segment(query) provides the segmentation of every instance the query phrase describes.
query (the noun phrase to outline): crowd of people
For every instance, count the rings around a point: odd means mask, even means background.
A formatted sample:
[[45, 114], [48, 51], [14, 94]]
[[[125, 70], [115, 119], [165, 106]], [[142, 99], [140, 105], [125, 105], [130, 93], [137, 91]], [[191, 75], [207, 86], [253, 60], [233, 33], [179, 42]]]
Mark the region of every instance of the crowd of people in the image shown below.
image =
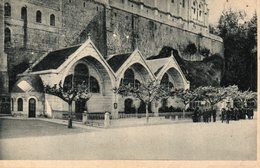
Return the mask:
[[249, 118], [247, 119], [253, 119], [254, 115], [254, 113], [253, 108], [238, 108], [234, 107], [236, 108], [231, 108], [226, 110], [224, 107], [221, 111], [221, 118], [222, 124], [225, 120], [227, 124], [231, 120], [237, 120]]
[[[230, 123], [228, 122], [231, 120], [237, 120], [249, 118], [247, 119], [253, 119], [254, 115], [254, 113], [253, 108], [238, 108], [234, 107], [236, 108], [231, 108], [227, 109], [223, 108], [221, 111], [221, 113], [220, 117], [222, 122]], [[212, 122], [216, 122], [217, 116], [217, 112], [214, 108], [213, 110], [209, 109], [205, 109], [197, 107], [193, 110], [194, 112], [192, 118], [194, 123], [195, 122], [206, 122], [204, 123]]]

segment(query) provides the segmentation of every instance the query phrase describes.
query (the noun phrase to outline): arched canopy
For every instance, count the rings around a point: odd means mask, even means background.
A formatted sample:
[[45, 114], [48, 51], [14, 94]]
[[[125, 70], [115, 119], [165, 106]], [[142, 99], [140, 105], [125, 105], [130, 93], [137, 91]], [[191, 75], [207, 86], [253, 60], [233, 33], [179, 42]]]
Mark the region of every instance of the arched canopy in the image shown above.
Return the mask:
[[[63, 85], [64, 87], [68, 89], [72, 87], [73, 85], [74, 87], [77, 86], [79, 84], [85, 84], [89, 87], [90, 91], [90, 92], [95, 93], [99, 93], [100, 91], [99, 81], [93, 76], [92, 77], [89, 73], [89, 68], [87, 64], [81, 63], [81, 60], [79, 64], [78, 62], [74, 67], [74, 71], [73, 69], [72, 74], [67, 75], [64, 80]], [[102, 80], [101, 78], [100, 80]]]
[[107, 91], [112, 90], [112, 82], [110, 78], [110, 76], [106, 69], [99, 60], [98, 60], [92, 56], [87, 56], [77, 61], [72, 65], [68, 67], [64, 74], [64, 78], [63, 80], [64, 85], [67, 83], [71, 83], [74, 81], [73, 83], [78, 84], [86, 83], [90, 88], [91, 93], [98, 93], [102, 92], [104, 95], [104, 92], [109, 92]]
[[141, 83], [146, 82], [154, 78], [151, 74], [149, 69], [145, 66], [143, 64], [137, 63], [133, 63], [132, 65], [124, 69], [126, 70], [122, 71], [122, 75], [121, 73], [119, 76], [120, 81], [119, 86], [122, 81], [125, 83], [123, 84], [129, 84], [129, 83], [134, 86], [136, 86], [140, 84]]
[[175, 87], [174, 86], [170, 79], [169, 75], [167, 74], [169, 73], [165, 73], [162, 78], [160, 84], [167, 88], [171, 89]]

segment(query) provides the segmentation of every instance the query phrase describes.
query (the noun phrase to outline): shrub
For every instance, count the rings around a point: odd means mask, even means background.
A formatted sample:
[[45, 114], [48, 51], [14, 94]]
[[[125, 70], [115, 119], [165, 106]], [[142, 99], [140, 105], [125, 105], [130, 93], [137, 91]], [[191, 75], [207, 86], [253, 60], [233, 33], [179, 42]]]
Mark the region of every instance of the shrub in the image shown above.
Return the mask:
[[195, 54], [197, 51], [197, 46], [193, 43], [190, 42], [187, 46], [185, 50], [185, 52], [190, 54], [191, 55]]

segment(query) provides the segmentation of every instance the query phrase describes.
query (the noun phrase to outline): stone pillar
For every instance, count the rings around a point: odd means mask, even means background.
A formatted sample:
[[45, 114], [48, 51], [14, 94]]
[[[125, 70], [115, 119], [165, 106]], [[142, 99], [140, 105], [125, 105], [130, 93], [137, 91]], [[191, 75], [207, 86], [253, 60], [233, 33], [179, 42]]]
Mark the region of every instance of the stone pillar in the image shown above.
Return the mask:
[[118, 119], [118, 96], [115, 92], [113, 96], [112, 107], [112, 114], [111, 114], [113, 119]]
[[88, 115], [87, 111], [84, 111], [82, 118], [82, 122], [83, 124], [87, 124], [88, 116]]
[[154, 113], [155, 117], [159, 117], [159, 102], [157, 100], [154, 104]]
[[0, 0], [0, 113], [6, 113], [10, 114], [10, 105], [9, 86], [9, 80], [7, 68], [7, 56], [4, 52], [4, 26], [5, 28], [4, 19], [4, 0]]
[[175, 121], [178, 121], [178, 117], [179, 119], [178, 115], [175, 115]]
[[108, 128], [110, 125], [110, 116], [109, 112], [105, 112], [104, 123], [104, 128]]

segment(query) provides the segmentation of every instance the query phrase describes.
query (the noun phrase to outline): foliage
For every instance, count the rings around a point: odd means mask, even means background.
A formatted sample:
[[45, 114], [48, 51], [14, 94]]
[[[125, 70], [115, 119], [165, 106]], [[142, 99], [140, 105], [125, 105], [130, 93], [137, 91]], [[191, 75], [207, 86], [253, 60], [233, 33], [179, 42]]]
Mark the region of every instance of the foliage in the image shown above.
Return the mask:
[[61, 81], [58, 86], [56, 83], [54, 86], [45, 85], [45, 93], [54, 95], [60, 98], [69, 104], [70, 104], [74, 101], [81, 100], [81, 101], [83, 100], [87, 101], [91, 98], [91, 94], [89, 91], [89, 87], [84, 83], [80, 84], [75, 87], [71, 87], [69, 88], [65, 86], [62, 86]]
[[[222, 85], [227, 86], [235, 84], [242, 90], [250, 89], [251, 90], [256, 91], [257, 87], [257, 56], [256, 52], [257, 40], [257, 15], [255, 14], [252, 19], [248, 22], [244, 21], [245, 16], [245, 12], [228, 10], [223, 13], [219, 21], [218, 27], [219, 31], [219, 35], [223, 38], [225, 50], [224, 54], [225, 56], [225, 71], [224, 76], [222, 80]], [[248, 80], [250, 82], [244, 82]]]
[[137, 98], [142, 101], [146, 104], [148, 104], [152, 102], [161, 100], [163, 98], [168, 98], [169, 96], [169, 90], [160, 84], [157, 80], [155, 80], [151, 81], [142, 83], [137, 86], [133, 86], [129, 84], [127, 85], [122, 85], [117, 89], [113, 89], [117, 91], [117, 93], [125, 97], [127, 96], [131, 96]]
[[189, 104], [191, 102], [195, 100], [198, 96], [198, 94], [197, 93], [190, 90], [181, 89], [177, 89], [177, 91], [176, 89], [172, 95], [175, 97], [176, 97], [180, 98], [183, 102], [185, 106]]
[[162, 99], [169, 98], [170, 94], [170, 89], [160, 85], [160, 82], [156, 80], [152, 80], [154, 81], [150, 81], [142, 83], [141, 83], [137, 86], [129, 85], [131, 84], [125, 85], [123, 84], [118, 87], [120, 88], [114, 88], [114, 92], [119, 94], [123, 96], [123, 97], [127, 97], [128, 96], [136, 98], [144, 102], [146, 106], [146, 119], [147, 123], [149, 119], [148, 105], [153, 102], [156, 101], [158, 101]]
[[187, 46], [185, 50], [185, 52], [191, 55], [195, 54], [197, 51], [197, 47], [194, 43], [190, 42]]
[[207, 48], [204, 48], [200, 49], [199, 53], [205, 57], [209, 57], [210, 53], [210, 50]]
[[204, 100], [208, 102], [209, 104], [210, 102], [210, 104], [213, 109], [213, 105], [214, 105], [222, 100], [226, 98], [227, 94], [227, 92], [225, 88], [217, 87], [207, 86], [205, 87], [200, 87], [194, 90], [195, 93], [198, 94], [198, 99], [200, 100]]

